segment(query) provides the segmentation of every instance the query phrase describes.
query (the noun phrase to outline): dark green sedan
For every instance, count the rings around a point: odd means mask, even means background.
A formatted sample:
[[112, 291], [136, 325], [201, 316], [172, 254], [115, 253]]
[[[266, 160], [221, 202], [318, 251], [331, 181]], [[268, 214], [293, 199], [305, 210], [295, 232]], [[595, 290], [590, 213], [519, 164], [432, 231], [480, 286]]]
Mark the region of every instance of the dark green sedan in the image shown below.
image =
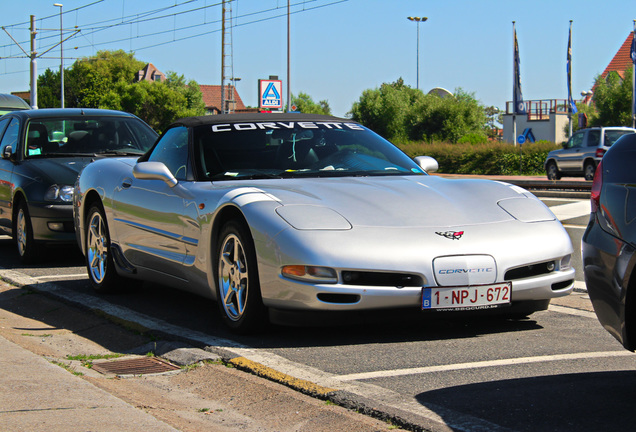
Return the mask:
[[75, 243], [75, 237], [72, 210], [73, 185], [80, 171], [89, 163], [100, 158], [112, 156], [140, 157], [156, 142], [157, 134], [145, 122], [131, 114], [117, 111], [90, 109], [40, 109], [9, 112], [0, 118], [0, 232], [12, 236], [16, 242], [19, 255], [24, 264], [41, 258], [42, 244], [53, 243]]

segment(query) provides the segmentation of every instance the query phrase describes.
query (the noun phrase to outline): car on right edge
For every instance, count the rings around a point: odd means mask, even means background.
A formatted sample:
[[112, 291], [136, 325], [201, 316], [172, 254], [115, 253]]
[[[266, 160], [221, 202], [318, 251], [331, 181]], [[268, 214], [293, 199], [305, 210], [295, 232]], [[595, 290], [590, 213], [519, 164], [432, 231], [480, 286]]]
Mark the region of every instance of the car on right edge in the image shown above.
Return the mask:
[[596, 171], [592, 186], [591, 199], [591, 216], [582, 240], [582, 253], [584, 273], [588, 292], [598, 319], [607, 331], [631, 351], [636, 350], [636, 273], [634, 269], [636, 265], [636, 170], [636, 134], [629, 134], [620, 138], [605, 154]]
[[558, 180], [562, 177], [582, 176], [587, 180], [592, 180], [596, 169], [603, 156], [612, 145], [621, 137], [626, 134], [636, 133], [636, 129], [627, 127], [594, 127], [576, 131], [567, 142], [563, 143], [563, 148], [549, 152], [544, 163], [546, 173], [548, 180]]

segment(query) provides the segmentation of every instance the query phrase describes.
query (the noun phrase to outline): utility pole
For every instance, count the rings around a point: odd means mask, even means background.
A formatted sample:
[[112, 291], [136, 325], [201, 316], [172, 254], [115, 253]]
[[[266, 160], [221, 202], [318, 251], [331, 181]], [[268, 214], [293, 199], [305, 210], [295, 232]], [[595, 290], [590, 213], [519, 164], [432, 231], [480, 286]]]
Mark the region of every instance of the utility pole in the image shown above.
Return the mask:
[[[35, 43], [37, 34], [35, 20], [35, 15], [30, 15], [30, 53], [28, 53], [12, 35], [7, 31], [5, 27], [1, 27], [24, 54], [28, 58], [30, 58], [30, 104], [33, 109], [37, 109], [37, 58], [42, 56], [63, 43], [65, 41], [71, 38], [80, 32], [81, 30], [77, 29], [69, 36], [65, 39], [61, 38], [60, 43], [53, 46], [39, 55], [36, 51], [36, 47]], [[62, 92], [61, 96], [62, 104], [62, 108], [64, 105], [63, 82], [63, 57], [61, 54], [61, 66]]]
[[[234, 83], [233, 60], [232, 33], [232, 17], [231, 0], [223, 0], [222, 11], [222, 55], [221, 106], [221, 114], [233, 113], [235, 109]], [[229, 49], [229, 53], [225, 50]]]
[[31, 28], [31, 36], [30, 40], [31, 52], [30, 73], [31, 101], [31, 105], [33, 109], [37, 109], [37, 53], [35, 50], [35, 40], [37, 34], [35, 24], [35, 16], [31, 14], [30, 18]]
[[30, 58], [30, 104], [33, 109], [37, 109], [37, 54], [35, 50], [35, 39], [37, 34], [35, 24], [35, 15], [30, 15], [30, 47], [31, 51], [29, 54], [3, 26], [2, 28], [18, 47], [20, 48], [27, 58]]

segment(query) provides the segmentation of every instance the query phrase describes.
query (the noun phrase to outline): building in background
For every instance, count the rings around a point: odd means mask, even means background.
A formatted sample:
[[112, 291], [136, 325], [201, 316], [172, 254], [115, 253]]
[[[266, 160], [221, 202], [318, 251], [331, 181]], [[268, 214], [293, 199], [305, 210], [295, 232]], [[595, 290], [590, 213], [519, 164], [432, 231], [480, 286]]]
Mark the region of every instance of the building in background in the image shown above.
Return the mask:
[[[525, 101], [527, 115], [516, 115], [517, 133], [530, 128], [537, 140], [546, 140], [558, 143], [567, 141], [566, 126], [568, 122], [568, 114], [567, 99], [554, 99], [550, 100], [533, 100]], [[611, 72], [615, 72], [623, 79], [625, 75], [625, 71], [633, 67], [630, 51], [633, 35], [631, 31], [621, 46], [601, 75], [604, 79]], [[504, 123], [503, 141], [514, 143], [516, 138], [512, 136], [512, 123], [513, 111], [512, 102], [508, 101], [503, 119]], [[583, 91], [583, 97], [580, 101], [589, 104], [593, 97], [594, 87], [589, 91]]]

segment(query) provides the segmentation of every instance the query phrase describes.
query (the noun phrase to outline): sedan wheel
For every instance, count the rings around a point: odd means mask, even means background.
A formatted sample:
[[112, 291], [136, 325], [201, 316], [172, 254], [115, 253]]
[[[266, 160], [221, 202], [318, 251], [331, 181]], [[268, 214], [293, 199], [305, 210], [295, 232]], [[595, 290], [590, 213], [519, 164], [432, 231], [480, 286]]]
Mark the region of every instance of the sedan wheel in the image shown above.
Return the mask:
[[20, 259], [24, 263], [32, 263], [37, 261], [38, 255], [36, 244], [33, 238], [33, 230], [26, 202], [20, 201], [16, 215], [14, 235]]
[[219, 247], [217, 251], [217, 295], [220, 309], [224, 322], [234, 331], [244, 333], [252, 331], [261, 321], [264, 314], [264, 309], [261, 296], [254, 248], [249, 233], [242, 223], [228, 222], [221, 231]]
[[86, 237], [86, 263], [90, 282], [96, 292], [110, 292], [116, 289], [120, 278], [116, 271], [110, 250], [110, 240], [108, 228], [102, 208], [97, 205], [92, 205], [87, 216]]

